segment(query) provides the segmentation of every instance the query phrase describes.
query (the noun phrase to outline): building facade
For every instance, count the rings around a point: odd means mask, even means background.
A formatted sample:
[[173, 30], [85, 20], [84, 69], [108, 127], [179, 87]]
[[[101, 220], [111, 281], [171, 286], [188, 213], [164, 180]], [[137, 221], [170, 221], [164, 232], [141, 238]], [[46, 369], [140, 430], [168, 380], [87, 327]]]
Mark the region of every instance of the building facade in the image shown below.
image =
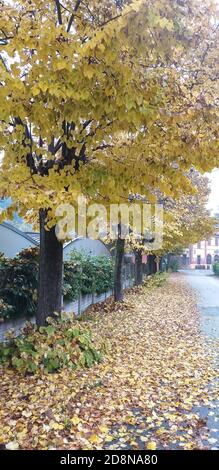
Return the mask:
[[203, 240], [195, 244], [191, 245], [185, 250], [183, 255], [181, 255], [179, 260], [181, 268], [185, 268], [196, 269], [200, 268], [211, 269], [213, 264], [219, 261], [219, 212], [213, 214], [217, 220], [216, 228], [215, 232], [213, 236], [207, 240]]
[[190, 268], [197, 268], [202, 266], [209, 269], [215, 262], [219, 262], [219, 232], [214, 234], [214, 236], [207, 240], [202, 241], [190, 246], [187, 252], [188, 260], [188, 264]]

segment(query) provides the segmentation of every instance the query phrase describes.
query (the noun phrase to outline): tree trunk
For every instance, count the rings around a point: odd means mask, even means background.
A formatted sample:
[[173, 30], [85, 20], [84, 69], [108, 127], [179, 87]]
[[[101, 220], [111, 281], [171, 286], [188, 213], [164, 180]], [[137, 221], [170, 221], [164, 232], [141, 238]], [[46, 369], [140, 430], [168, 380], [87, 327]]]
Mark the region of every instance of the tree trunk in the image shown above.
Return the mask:
[[164, 271], [163, 266], [163, 258], [161, 257], [159, 261], [159, 272], [163, 272]]
[[137, 286], [141, 284], [142, 284], [143, 278], [143, 272], [142, 259], [142, 255], [141, 250], [135, 250], [135, 285]]
[[170, 267], [171, 258], [171, 254], [169, 252], [167, 255], [167, 266], [166, 270], [168, 271]]
[[116, 302], [124, 300], [123, 299], [123, 293], [122, 276], [122, 272], [124, 253], [125, 243], [125, 239], [118, 238], [116, 242], [116, 247], [115, 266], [114, 287], [114, 299]]
[[41, 209], [39, 213], [40, 225], [40, 256], [39, 271], [38, 294], [38, 301], [36, 319], [37, 326], [44, 326], [46, 323], [46, 318], [53, 316], [55, 312], [60, 313], [62, 306], [62, 289], [63, 267], [63, 245], [58, 240], [55, 233], [55, 226], [50, 230], [45, 230], [46, 212], [45, 210]]
[[148, 256], [148, 263], [149, 275], [151, 274], [155, 274], [157, 272], [157, 268], [156, 261], [155, 262], [156, 256], [151, 254], [149, 255]]

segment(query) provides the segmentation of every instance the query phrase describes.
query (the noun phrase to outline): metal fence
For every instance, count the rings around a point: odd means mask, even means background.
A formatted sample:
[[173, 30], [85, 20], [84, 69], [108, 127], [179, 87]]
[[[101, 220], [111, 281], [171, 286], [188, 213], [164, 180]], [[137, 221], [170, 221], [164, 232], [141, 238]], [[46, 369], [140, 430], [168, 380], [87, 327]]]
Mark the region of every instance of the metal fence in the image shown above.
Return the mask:
[[[76, 301], [70, 302], [64, 302], [64, 311], [69, 312], [73, 312], [77, 315], [79, 315], [85, 311], [89, 306], [103, 301], [112, 295], [113, 295], [113, 290], [109, 290], [105, 292], [100, 294], [95, 294], [80, 295]], [[134, 270], [133, 266], [130, 262], [129, 264], [124, 264], [123, 269], [122, 278], [123, 276], [123, 288], [133, 287], [134, 283]]]
[[[77, 300], [68, 302], [64, 301], [63, 306], [63, 310], [69, 313], [73, 312], [75, 315], [79, 315], [85, 311], [89, 306], [104, 301], [113, 294], [113, 290], [107, 290], [109, 291], [99, 294], [92, 294], [82, 295], [80, 294]], [[15, 336], [16, 334], [17, 336], [24, 325], [26, 321], [30, 321], [35, 324], [35, 317], [30, 318], [20, 317], [19, 318], [13, 319], [0, 323], [0, 341], [3, 341], [8, 330], [13, 328]], [[122, 276], [123, 278], [123, 288], [128, 288], [134, 286], [134, 279], [135, 273], [134, 271], [135, 265], [131, 263], [124, 263]]]

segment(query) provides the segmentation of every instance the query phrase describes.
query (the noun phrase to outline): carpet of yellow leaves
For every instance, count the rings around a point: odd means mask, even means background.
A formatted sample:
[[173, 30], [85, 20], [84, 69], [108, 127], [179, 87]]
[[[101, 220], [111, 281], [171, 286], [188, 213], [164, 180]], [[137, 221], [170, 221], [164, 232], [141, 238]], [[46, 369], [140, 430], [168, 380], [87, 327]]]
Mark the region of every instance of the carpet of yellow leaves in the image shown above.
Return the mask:
[[75, 371], [64, 370], [57, 374], [45, 374], [23, 377], [13, 371], [5, 370], [1, 372], [0, 444], [1, 448], [39, 449], [175, 449], [212, 448], [212, 443], [208, 442], [209, 437], [205, 419], [200, 411], [207, 407], [214, 415], [217, 396], [216, 381], [216, 342], [205, 338], [200, 331], [200, 315], [196, 308], [196, 301], [190, 289], [185, 283], [181, 275], [172, 275], [163, 287], [149, 289], [143, 288], [133, 289], [126, 294], [124, 303], [116, 305], [110, 300], [103, 304], [91, 308], [85, 319], [91, 328], [96, 343], [105, 342], [106, 352], [103, 362], [90, 369]]

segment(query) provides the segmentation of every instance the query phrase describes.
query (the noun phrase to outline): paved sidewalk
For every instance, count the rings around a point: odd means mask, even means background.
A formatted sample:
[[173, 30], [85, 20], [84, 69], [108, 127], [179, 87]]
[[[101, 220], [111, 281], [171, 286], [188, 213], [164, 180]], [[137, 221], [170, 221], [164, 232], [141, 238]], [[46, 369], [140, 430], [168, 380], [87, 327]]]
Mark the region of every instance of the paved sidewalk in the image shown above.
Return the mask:
[[185, 270], [181, 271], [186, 275], [186, 279], [190, 285], [195, 291], [197, 294], [197, 300], [198, 306], [202, 314], [202, 323], [203, 331], [208, 335], [219, 339], [219, 278], [214, 275], [212, 271], [204, 270]]

